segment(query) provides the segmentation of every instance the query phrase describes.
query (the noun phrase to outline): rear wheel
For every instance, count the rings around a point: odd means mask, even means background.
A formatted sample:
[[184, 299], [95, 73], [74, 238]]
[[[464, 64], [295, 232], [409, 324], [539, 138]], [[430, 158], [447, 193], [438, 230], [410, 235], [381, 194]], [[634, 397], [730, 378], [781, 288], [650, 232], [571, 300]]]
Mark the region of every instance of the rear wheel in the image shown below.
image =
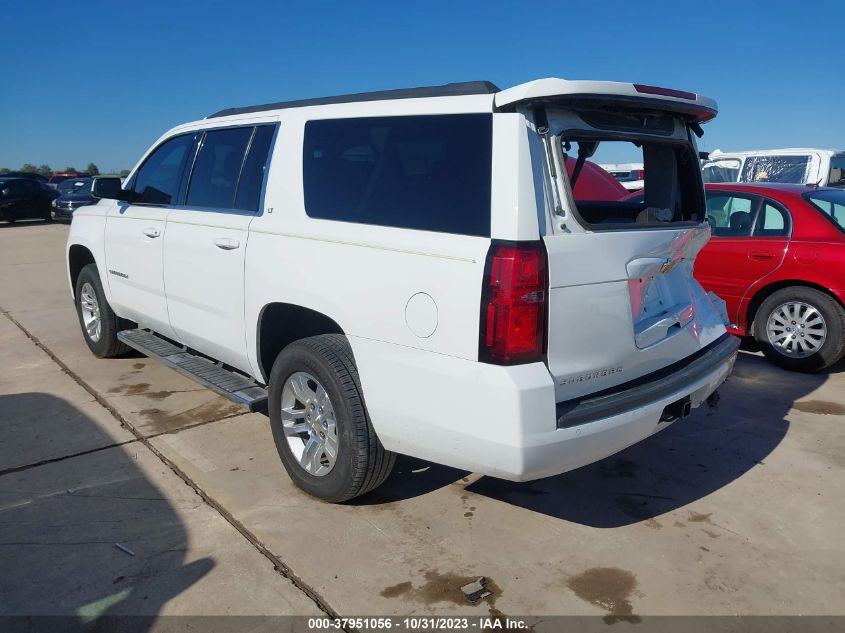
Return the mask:
[[369, 420], [355, 363], [347, 339], [341, 335], [332, 334], [305, 338], [291, 344], [283, 350], [274, 363], [269, 382], [269, 413], [274, 441], [286, 471], [296, 485], [309, 494], [329, 502], [341, 502], [369, 492], [385, 481], [395, 463], [395, 454], [384, 449]]
[[808, 372], [822, 370], [838, 362], [845, 354], [845, 312], [840, 304], [830, 296], [816, 289], [797, 286], [782, 289], [774, 293], [760, 305], [754, 320], [754, 336], [768, 359], [775, 364], [788, 370]]
[[130, 326], [129, 322], [116, 316], [110, 307], [105, 296], [96, 265], [88, 263], [81, 271], [77, 279], [75, 290], [75, 302], [78, 316], [83, 335], [87, 345], [94, 355], [101, 358], [114, 357], [128, 352], [130, 348], [117, 339], [117, 332]]

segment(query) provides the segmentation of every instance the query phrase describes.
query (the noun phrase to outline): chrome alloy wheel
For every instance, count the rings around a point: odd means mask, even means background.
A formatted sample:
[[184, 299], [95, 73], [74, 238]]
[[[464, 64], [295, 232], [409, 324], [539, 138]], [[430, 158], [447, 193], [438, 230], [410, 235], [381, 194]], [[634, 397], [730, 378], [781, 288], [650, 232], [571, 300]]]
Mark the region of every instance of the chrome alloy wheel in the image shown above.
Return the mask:
[[99, 341], [101, 334], [101, 324], [100, 309], [94, 288], [90, 283], [85, 283], [82, 287], [80, 293], [80, 304], [83, 323], [87, 334], [90, 340], [95, 343]]
[[305, 471], [312, 475], [323, 476], [329, 473], [334, 466], [337, 458], [338, 448], [337, 428], [334, 410], [327, 391], [313, 375], [305, 372], [295, 372], [284, 382], [281, 398], [281, 416], [283, 428], [291, 453]]
[[768, 339], [773, 348], [783, 355], [790, 358], [801, 358], [809, 356], [819, 351], [826, 341], [827, 335], [827, 327], [823, 316], [814, 306], [800, 301], [784, 303], [773, 310], [767, 319], [766, 330]]

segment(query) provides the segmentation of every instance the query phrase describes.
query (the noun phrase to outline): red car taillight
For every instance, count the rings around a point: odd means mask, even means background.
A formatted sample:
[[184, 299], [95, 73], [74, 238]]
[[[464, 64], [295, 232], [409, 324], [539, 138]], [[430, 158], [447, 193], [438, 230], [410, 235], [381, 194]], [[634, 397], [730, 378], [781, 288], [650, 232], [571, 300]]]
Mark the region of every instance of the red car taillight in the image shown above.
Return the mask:
[[634, 170], [635, 180], [643, 180], [644, 178], [644, 170], [640, 169], [642, 170]]
[[545, 337], [547, 286], [547, 261], [546, 252], [542, 242], [506, 242], [494, 241], [491, 245], [487, 258], [482, 294], [479, 351], [479, 361], [505, 365], [541, 361], [545, 350]]

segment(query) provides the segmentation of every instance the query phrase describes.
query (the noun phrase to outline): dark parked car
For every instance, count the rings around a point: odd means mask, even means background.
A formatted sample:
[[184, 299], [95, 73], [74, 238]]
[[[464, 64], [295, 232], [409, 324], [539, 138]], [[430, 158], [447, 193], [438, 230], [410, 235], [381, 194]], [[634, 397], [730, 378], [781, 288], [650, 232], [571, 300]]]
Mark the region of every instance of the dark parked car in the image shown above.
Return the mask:
[[69, 188], [53, 202], [53, 206], [52, 215], [53, 219], [63, 219], [70, 220], [75, 209], [86, 205], [93, 204], [97, 201], [92, 195], [92, 185], [95, 178], [84, 178], [64, 182], [70, 182], [76, 185]]
[[0, 177], [0, 220], [11, 222], [22, 219], [39, 218], [50, 222], [51, 216], [51, 204], [54, 197], [38, 180], [27, 178], [16, 178]]
[[48, 182], [48, 178], [40, 174], [33, 172], [25, 172], [16, 171], [10, 172], [4, 174], [0, 174], [0, 177], [5, 178], [27, 178], [35, 180], [46, 184]]

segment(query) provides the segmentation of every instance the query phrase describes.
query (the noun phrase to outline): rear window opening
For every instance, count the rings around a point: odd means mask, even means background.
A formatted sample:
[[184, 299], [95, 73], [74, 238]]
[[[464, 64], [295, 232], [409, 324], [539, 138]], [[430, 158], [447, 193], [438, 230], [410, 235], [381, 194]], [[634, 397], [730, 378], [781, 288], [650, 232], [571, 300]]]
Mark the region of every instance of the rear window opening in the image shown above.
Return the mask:
[[[668, 223], [698, 223], [704, 220], [704, 199], [698, 159], [691, 145], [686, 143], [648, 140], [605, 140], [590, 138], [563, 136], [560, 141], [575, 207], [574, 211], [583, 225], [594, 230], [638, 226], [649, 227], [662, 226]], [[642, 164], [643, 188], [637, 192], [629, 190], [600, 165], [615, 165], [621, 163]]]

